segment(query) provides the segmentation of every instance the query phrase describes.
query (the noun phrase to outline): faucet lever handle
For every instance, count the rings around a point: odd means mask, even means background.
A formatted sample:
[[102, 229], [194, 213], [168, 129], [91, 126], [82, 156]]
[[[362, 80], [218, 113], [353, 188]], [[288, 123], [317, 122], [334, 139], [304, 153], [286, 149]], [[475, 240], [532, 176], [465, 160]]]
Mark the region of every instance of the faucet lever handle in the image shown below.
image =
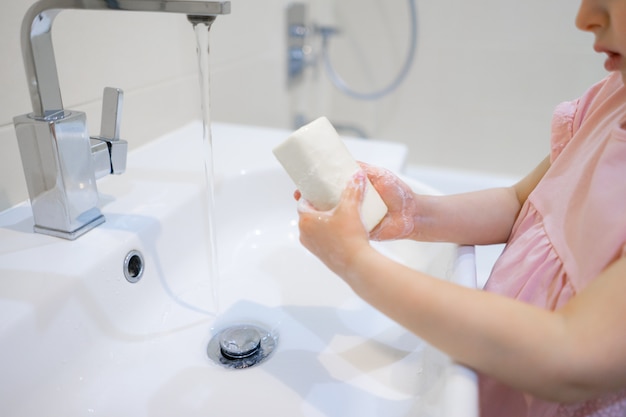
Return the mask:
[[100, 178], [105, 175], [112, 174], [123, 174], [126, 168], [126, 164], [128, 144], [126, 140], [121, 140], [119, 136], [123, 98], [123, 91], [117, 88], [105, 87], [103, 94], [102, 109], [101, 132], [99, 137], [92, 137], [92, 152], [95, 162], [96, 178]]
[[100, 137], [112, 141], [119, 140], [122, 107], [123, 101], [123, 92], [120, 88], [106, 87], [105, 86], [103, 94], [102, 109], [101, 130]]

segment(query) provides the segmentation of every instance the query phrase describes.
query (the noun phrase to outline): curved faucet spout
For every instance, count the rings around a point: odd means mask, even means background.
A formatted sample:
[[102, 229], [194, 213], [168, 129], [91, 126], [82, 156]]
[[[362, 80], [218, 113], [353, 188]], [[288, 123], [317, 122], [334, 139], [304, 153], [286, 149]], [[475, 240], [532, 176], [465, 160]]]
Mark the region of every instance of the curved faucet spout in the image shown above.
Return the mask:
[[230, 1], [152, 0], [39, 0], [33, 4], [26, 14], [21, 27], [22, 50], [30, 95], [33, 107], [33, 113], [17, 116], [13, 119], [33, 214], [35, 232], [74, 240], [105, 221], [98, 204], [99, 196], [95, 179], [108, 174], [121, 174], [125, 168], [127, 142], [119, 137], [119, 128], [122, 99], [122, 90], [106, 87], [103, 99], [101, 133], [98, 137], [90, 138], [85, 113], [77, 110], [65, 110], [63, 106], [51, 36], [51, 30], [55, 17], [64, 9], [110, 10], [179, 13], [186, 14], [194, 25], [201, 22], [208, 25], [218, 15], [230, 13]]
[[54, 19], [58, 13], [66, 9], [109, 10], [179, 13], [196, 16], [215, 16], [230, 13], [230, 1], [198, 1], [176, 0], [40, 0], [31, 6], [24, 18], [21, 31], [21, 42], [26, 74], [35, 118], [52, 120], [64, 117], [64, 113], [51, 37], [51, 30]]

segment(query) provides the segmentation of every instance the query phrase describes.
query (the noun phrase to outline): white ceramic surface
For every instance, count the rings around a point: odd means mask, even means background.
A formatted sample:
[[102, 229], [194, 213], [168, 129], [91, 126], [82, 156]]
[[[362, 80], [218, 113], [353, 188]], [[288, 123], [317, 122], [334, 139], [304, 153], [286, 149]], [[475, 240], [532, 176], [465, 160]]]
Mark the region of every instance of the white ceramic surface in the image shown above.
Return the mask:
[[[299, 245], [293, 186], [270, 152], [289, 132], [279, 130], [216, 124], [213, 129], [216, 176], [216, 216], [220, 273], [217, 280], [210, 276], [200, 123], [195, 122], [129, 154], [127, 174], [106, 178], [98, 183], [106, 223], [73, 242], [32, 233], [31, 209], [25, 202], [0, 214], [0, 413], [3, 417], [78, 416], [344, 416], [424, 416], [473, 417], [477, 415], [475, 374], [458, 365], [358, 299], [344, 283]], [[212, 334], [227, 325], [244, 321], [265, 326], [278, 334], [278, 347], [270, 359], [258, 367], [237, 371], [224, 369], [209, 361], [205, 351]], [[411, 266], [466, 285], [475, 285], [472, 249], [451, 245], [396, 242], [379, 246], [380, 250]], [[401, 145], [371, 141], [346, 140], [356, 158], [401, 171], [406, 151]], [[122, 274], [123, 259], [130, 250], [139, 250], [145, 259], [145, 272], [139, 283], [129, 284]], [[429, 188], [414, 182], [416, 189], [431, 193]]]

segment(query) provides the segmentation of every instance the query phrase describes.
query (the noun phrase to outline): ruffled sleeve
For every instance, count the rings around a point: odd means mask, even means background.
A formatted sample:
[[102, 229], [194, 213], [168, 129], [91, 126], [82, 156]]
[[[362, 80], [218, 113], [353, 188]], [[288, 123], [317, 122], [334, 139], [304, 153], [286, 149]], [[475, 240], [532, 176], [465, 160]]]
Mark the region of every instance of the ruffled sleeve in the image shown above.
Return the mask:
[[597, 100], [601, 103], [623, 86], [620, 72], [612, 72], [605, 78], [588, 89], [579, 99], [562, 103], [557, 106], [553, 114], [551, 129], [551, 163], [556, 159], [571, 140], [590, 114], [592, 114], [594, 109], [594, 104]]
[[553, 114], [551, 128], [551, 148], [550, 161], [553, 162], [559, 155], [572, 138], [574, 133], [573, 127], [575, 114], [580, 100], [574, 100], [561, 103], [557, 106]]

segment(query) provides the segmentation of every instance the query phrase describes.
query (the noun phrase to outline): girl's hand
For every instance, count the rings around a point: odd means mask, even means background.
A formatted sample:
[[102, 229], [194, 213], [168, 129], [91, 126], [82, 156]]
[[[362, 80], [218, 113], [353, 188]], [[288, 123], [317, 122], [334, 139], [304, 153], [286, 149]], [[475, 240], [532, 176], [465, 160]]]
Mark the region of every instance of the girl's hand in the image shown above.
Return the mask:
[[361, 167], [367, 174], [370, 181], [388, 207], [388, 213], [378, 225], [374, 228], [370, 234], [370, 238], [374, 240], [388, 240], [410, 238], [415, 232], [416, 226], [415, 221], [418, 211], [418, 205], [416, 196], [410, 187], [391, 172], [385, 169], [372, 166], [364, 163], [360, 163]]
[[343, 192], [339, 204], [333, 209], [329, 211], [318, 211], [305, 200], [300, 198], [300, 193], [296, 191], [295, 196], [299, 201], [298, 209], [299, 217], [300, 241], [306, 248], [320, 259], [330, 269], [344, 279], [348, 277], [352, 265], [357, 255], [365, 249], [370, 247], [368, 234], [361, 220], [360, 209], [366, 184], [366, 175], [364, 171], [358, 171]]

